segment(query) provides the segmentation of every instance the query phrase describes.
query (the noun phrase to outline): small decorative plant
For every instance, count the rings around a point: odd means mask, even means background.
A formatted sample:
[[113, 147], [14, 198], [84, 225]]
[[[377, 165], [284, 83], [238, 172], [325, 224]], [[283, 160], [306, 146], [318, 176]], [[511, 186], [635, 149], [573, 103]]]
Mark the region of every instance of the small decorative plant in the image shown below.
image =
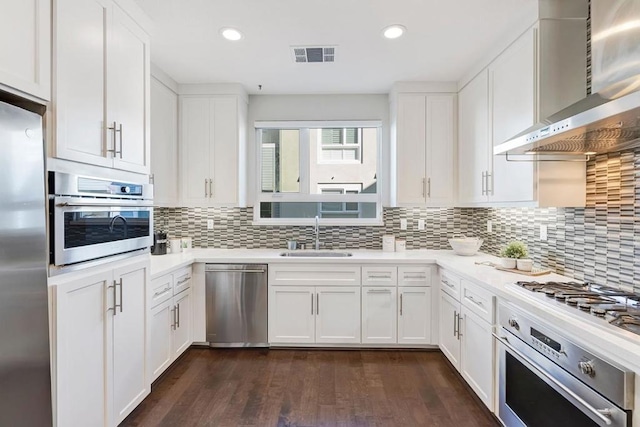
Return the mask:
[[523, 259], [528, 258], [528, 251], [527, 247], [523, 242], [517, 241], [511, 241], [507, 246], [503, 248], [500, 255], [504, 258]]

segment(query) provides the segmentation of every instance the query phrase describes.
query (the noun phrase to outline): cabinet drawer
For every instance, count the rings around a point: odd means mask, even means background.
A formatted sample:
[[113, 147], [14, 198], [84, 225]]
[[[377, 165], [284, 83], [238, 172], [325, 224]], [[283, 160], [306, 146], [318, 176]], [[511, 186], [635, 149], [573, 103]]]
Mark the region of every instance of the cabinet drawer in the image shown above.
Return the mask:
[[431, 280], [432, 266], [398, 266], [398, 286], [431, 286]]
[[457, 276], [445, 270], [440, 270], [440, 285], [441, 289], [457, 300], [459, 301], [461, 296], [461, 279]]
[[192, 272], [192, 267], [188, 267], [177, 271], [173, 273], [174, 285], [174, 294], [178, 294], [191, 286]]
[[486, 321], [493, 325], [494, 322], [494, 297], [492, 293], [466, 280], [462, 280], [462, 304]]
[[396, 266], [362, 266], [362, 286], [397, 286], [398, 269]]
[[167, 274], [151, 281], [151, 285], [150, 306], [152, 308], [161, 303], [168, 300], [172, 297], [173, 293], [173, 277], [171, 274]]
[[359, 265], [307, 264], [301, 265], [277, 265], [269, 268], [269, 285], [286, 286], [360, 286], [361, 282], [361, 269]]

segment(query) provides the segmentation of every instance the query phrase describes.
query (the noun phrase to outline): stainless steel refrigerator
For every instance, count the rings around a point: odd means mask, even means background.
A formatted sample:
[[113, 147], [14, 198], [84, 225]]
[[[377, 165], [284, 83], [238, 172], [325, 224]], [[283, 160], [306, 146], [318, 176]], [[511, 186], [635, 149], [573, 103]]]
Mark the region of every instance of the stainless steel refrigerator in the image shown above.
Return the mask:
[[[34, 112], [0, 101], [0, 426], [50, 426], [52, 422], [51, 385], [48, 322], [45, 162], [42, 122], [42, 117]], [[37, 107], [22, 102], [22, 106], [35, 110]], [[20, 104], [19, 99], [12, 102]]]

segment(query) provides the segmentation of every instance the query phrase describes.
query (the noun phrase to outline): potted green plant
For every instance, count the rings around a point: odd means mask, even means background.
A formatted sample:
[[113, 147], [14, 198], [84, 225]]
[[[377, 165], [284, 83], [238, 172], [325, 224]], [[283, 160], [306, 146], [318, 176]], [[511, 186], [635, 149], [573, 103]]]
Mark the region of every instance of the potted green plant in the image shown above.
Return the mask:
[[[525, 244], [519, 241], [512, 241], [502, 249], [500, 254], [501, 258], [501, 264], [503, 268], [515, 269], [517, 267], [523, 271], [527, 269], [527, 263], [529, 272], [531, 269], [531, 260], [528, 259], [528, 250]], [[520, 265], [518, 264], [521, 260], [526, 261]]]

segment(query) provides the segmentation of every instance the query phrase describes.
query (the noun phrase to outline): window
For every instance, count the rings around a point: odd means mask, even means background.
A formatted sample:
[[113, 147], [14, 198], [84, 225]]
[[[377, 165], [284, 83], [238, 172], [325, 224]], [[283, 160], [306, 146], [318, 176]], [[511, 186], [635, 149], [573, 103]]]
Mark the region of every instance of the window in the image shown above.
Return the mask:
[[312, 224], [317, 215], [325, 225], [381, 225], [381, 205], [377, 182], [380, 146], [380, 122], [313, 122], [309, 123], [293, 122], [256, 122], [258, 164], [260, 168], [257, 199], [254, 219], [256, 223], [269, 224]]

